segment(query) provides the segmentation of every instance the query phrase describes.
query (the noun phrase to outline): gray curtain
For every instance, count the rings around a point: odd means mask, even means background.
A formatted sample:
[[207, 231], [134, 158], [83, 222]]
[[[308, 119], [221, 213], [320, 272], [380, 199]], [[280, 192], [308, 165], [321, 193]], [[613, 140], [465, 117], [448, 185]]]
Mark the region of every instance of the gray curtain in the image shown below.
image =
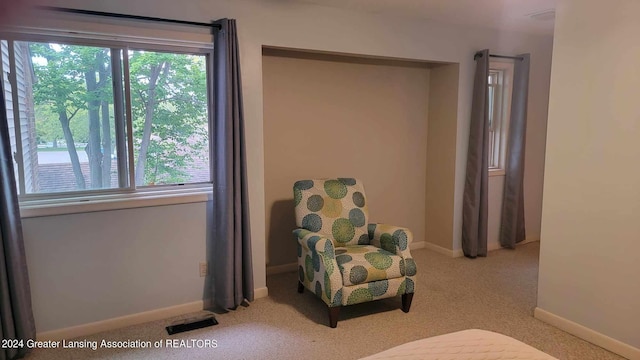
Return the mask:
[[471, 258], [487, 255], [488, 194], [488, 147], [489, 143], [488, 110], [488, 90], [489, 50], [485, 49], [475, 54], [476, 64], [471, 114], [469, 140], [463, 202], [462, 246], [464, 255]]
[[[0, 199], [0, 339], [17, 339], [26, 340], [35, 338], [35, 324], [32, 312], [30, 288], [24, 249], [20, 214], [12, 160], [8, 122], [5, 105], [4, 92], [0, 85], [0, 190], [2, 195]], [[28, 349], [24, 346], [16, 349], [10, 349], [0, 348], [0, 360], [20, 358], [26, 354]]]
[[215, 22], [222, 28], [214, 30], [214, 69], [213, 74], [214, 108], [214, 118], [212, 142], [213, 152], [212, 170], [214, 185], [213, 203], [211, 224], [213, 229], [209, 258], [213, 269], [212, 277], [207, 279], [210, 299], [205, 299], [206, 303], [225, 309], [234, 309], [246, 300], [253, 301], [254, 297], [247, 178], [242, 93], [239, 52], [235, 20], [223, 19]]
[[508, 138], [507, 154], [505, 168], [505, 178], [501, 220], [500, 243], [502, 247], [514, 248], [516, 243], [523, 241], [525, 237], [523, 180], [524, 176], [524, 163], [526, 132], [528, 91], [530, 58], [530, 54], [521, 54], [522, 60], [515, 60], [510, 122]]

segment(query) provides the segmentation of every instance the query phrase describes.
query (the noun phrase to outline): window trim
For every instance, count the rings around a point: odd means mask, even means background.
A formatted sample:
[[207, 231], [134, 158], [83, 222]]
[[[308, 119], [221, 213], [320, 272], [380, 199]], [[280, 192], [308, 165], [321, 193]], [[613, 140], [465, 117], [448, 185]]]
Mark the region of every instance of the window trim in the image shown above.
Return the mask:
[[[174, 189], [165, 188], [127, 193], [94, 195], [82, 197], [50, 199], [46, 201], [20, 201], [20, 212], [22, 218], [29, 218], [60, 215], [119, 210], [158, 206], [174, 205], [205, 202], [213, 200], [213, 186], [209, 184], [187, 185]], [[171, 185], [177, 187], [179, 185]]]
[[[11, 44], [15, 41], [46, 42], [59, 42], [71, 45], [104, 47], [112, 50], [117, 49], [126, 54], [131, 50], [141, 50], [199, 55], [204, 56], [207, 68], [206, 76], [208, 97], [207, 103], [208, 109], [207, 113], [209, 136], [209, 181], [184, 184], [174, 184], [147, 186], [136, 186], [135, 181], [133, 136], [126, 136], [128, 179], [128, 186], [109, 189], [94, 189], [66, 192], [26, 194], [24, 190], [19, 197], [21, 217], [35, 217], [101, 211], [201, 202], [212, 200], [213, 173], [211, 163], [214, 157], [212, 143], [214, 124], [213, 74], [214, 44], [210, 43], [108, 34], [79, 31], [66, 31], [23, 27], [0, 32], [0, 37]], [[131, 108], [129, 104], [131, 97], [129, 65], [129, 56], [122, 56], [123, 85], [125, 118], [131, 119]], [[9, 75], [12, 88], [16, 86], [16, 73], [12, 68]], [[125, 121], [127, 134], [133, 134], [133, 121]], [[9, 56], [15, 56], [11, 50]], [[22, 162], [18, 166], [25, 167]]]
[[508, 135], [510, 122], [511, 106], [513, 87], [513, 79], [514, 67], [513, 60], [507, 59], [491, 59], [489, 65], [490, 72], [493, 70], [502, 72], [501, 80], [498, 84], [502, 103], [501, 109], [501, 115], [499, 129], [498, 166], [494, 167], [489, 167], [489, 176], [504, 176], [506, 173], [506, 150], [508, 146]]
[[100, 46], [108, 48], [115, 47], [137, 49], [141, 46], [146, 50], [169, 51], [176, 51], [176, 49], [183, 49], [179, 52], [187, 53], [212, 52], [214, 48], [213, 42], [209, 43], [194, 41], [165, 39], [159, 38], [133, 36], [82, 31], [69, 31], [50, 29], [43, 29], [27, 27], [19, 27], [4, 31], [0, 31], [0, 36], [5, 40], [40, 42], [52, 42], [59, 41], [69, 45], [92, 46]]

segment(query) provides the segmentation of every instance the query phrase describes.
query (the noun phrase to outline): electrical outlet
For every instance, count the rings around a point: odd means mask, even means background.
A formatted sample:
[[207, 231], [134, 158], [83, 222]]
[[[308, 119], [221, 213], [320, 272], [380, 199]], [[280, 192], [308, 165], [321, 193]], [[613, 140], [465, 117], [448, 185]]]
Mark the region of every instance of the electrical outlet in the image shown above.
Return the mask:
[[199, 271], [200, 277], [206, 277], [206, 276], [208, 272], [208, 266], [206, 262], [200, 262], [199, 267]]

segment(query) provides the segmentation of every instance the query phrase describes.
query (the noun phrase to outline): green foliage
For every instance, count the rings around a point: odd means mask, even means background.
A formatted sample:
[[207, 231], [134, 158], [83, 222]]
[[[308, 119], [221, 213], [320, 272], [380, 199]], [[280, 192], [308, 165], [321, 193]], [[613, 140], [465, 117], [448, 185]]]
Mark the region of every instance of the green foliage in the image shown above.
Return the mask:
[[59, 113], [66, 111], [69, 117], [73, 117], [77, 110], [85, 107], [85, 98], [82, 96], [84, 84], [79, 72], [79, 59], [72, 50], [72, 46], [66, 45], [55, 45], [40, 43], [30, 43], [30, 50], [34, 59], [34, 72], [36, 80], [34, 88], [34, 99], [36, 104], [43, 105], [47, 104], [53, 107], [53, 110]]
[[[43, 103], [35, 106], [36, 130], [38, 143], [45, 143], [58, 141], [64, 139], [62, 129], [58, 117], [58, 115], [50, 104]], [[75, 140], [81, 143], [86, 143], [89, 137], [88, 116], [86, 110], [80, 110], [70, 121], [70, 128]]]
[[[190, 181], [187, 171], [192, 167], [193, 161], [207, 152], [208, 139], [206, 62], [205, 56], [144, 51], [129, 51], [131, 87], [131, 105], [135, 158], [144, 164], [144, 184], [180, 183]], [[30, 43], [35, 78], [34, 87], [34, 100], [36, 112], [36, 128], [39, 142], [53, 142], [64, 139], [63, 128], [68, 125], [75, 142], [86, 143], [104, 137], [103, 126], [94, 126], [106, 121], [113, 123], [113, 90], [111, 76], [109, 49], [61, 44]], [[106, 119], [96, 110], [104, 102], [108, 103], [110, 116]], [[64, 124], [62, 113], [66, 115], [69, 124]], [[110, 139], [115, 139], [113, 132]], [[114, 127], [109, 125], [112, 133]]]
[[[133, 123], [136, 159], [140, 153], [145, 133], [145, 126], [152, 126], [146, 130], [149, 134], [144, 179], [144, 184], [182, 183], [189, 180], [189, 176], [185, 171], [190, 165], [205, 149], [208, 139], [207, 116], [206, 64], [203, 56], [142, 51], [129, 51], [130, 63]], [[152, 115], [153, 122], [149, 124], [145, 121], [148, 113]]]

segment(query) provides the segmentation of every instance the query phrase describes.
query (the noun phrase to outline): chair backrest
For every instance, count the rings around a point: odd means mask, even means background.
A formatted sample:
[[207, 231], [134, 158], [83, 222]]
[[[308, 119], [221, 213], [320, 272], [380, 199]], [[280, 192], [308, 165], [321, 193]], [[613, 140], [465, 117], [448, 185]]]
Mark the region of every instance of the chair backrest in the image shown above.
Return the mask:
[[333, 240], [334, 246], [358, 245], [369, 244], [368, 231], [368, 211], [364, 189], [361, 181], [353, 178], [336, 178], [332, 179], [324, 179], [302, 180], [296, 182], [293, 187], [294, 195], [296, 223], [298, 227], [319, 233]]

